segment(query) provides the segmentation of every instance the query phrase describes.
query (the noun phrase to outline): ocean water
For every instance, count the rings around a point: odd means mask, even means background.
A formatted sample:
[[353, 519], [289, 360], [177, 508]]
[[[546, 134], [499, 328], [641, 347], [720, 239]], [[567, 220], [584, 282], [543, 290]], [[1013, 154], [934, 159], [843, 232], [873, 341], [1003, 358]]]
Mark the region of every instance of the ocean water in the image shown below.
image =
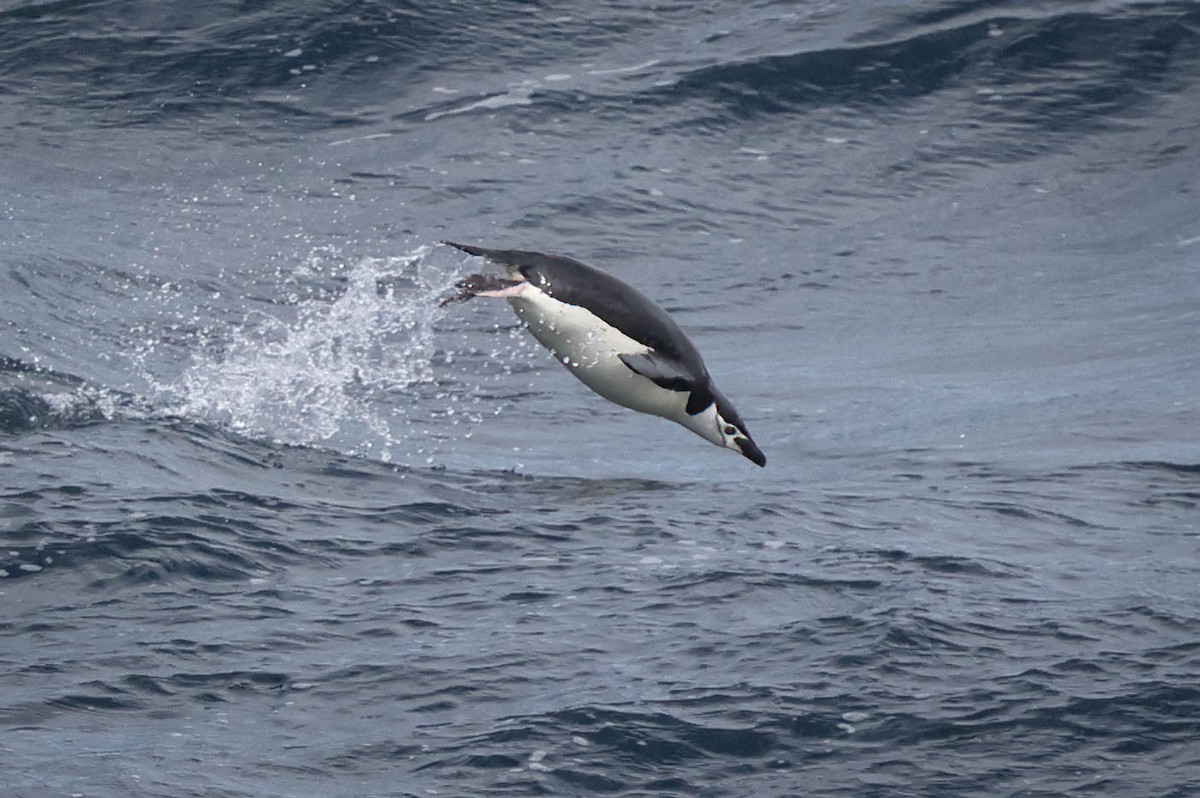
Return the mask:
[[[0, 794], [14, 798], [139, 796], [1154, 796], [1200, 796], [1200, 5], [1192, 2], [579, 2], [207, 3], [0, 0]], [[639, 286], [687, 329], [769, 459], [764, 470], [671, 424], [607, 404], [567, 375], [499, 302], [438, 303], [474, 264], [439, 240], [571, 254]]]

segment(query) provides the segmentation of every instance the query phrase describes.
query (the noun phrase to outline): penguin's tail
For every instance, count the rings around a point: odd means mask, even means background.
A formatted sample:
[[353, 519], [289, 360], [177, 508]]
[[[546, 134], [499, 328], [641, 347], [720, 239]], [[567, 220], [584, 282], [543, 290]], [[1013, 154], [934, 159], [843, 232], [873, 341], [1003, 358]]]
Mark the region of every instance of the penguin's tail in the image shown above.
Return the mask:
[[497, 251], [481, 247], [453, 242], [454, 241], [443, 240], [440, 243], [450, 246], [473, 256], [490, 257], [494, 255]]
[[450, 241], [442, 241], [442, 243], [474, 256], [483, 257], [494, 263], [514, 270], [529, 262], [530, 259], [545, 258], [543, 254], [518, 250], [493, 249], [458, 243]]

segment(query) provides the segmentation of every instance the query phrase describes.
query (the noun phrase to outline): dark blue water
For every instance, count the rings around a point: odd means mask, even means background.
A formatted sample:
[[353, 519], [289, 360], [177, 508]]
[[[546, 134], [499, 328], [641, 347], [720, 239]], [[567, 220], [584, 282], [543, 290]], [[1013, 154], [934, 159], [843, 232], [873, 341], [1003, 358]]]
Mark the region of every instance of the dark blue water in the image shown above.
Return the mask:
[[[1200, 794], [1200, 5], [1189, 2], [604, 3], [179, 3], [6, 1], [0, 4], [0, 789], [4, 796], [945, 796], [1192, 796]], [[469, 263], [438, 240], [569, 253], [634, 283], [665, 306], [691, 335], [770, 460], [765, 471], [666, 422], [610, 406], [578, 384], [520, 329], [504, 303], [438, 304]]]

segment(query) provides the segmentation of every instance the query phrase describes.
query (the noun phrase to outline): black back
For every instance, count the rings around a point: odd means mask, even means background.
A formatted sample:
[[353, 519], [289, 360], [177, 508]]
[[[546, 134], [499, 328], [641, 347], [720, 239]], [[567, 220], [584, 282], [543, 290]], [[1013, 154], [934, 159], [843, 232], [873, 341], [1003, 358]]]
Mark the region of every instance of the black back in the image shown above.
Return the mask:
[[559, 301], [585, 308], [610, 325], [620, 330], [634, 340], [679, 363], [694, 381], [696, 388], [708, 388], [709, 377], [699, 352], [665, 311], [642, 293], [615, 277], [572, 258], [529, 251], [487, 249], [448, 241], [444, 243], [473, 255], [482, 256], [497, 263], [515, 268], [528, 281]]

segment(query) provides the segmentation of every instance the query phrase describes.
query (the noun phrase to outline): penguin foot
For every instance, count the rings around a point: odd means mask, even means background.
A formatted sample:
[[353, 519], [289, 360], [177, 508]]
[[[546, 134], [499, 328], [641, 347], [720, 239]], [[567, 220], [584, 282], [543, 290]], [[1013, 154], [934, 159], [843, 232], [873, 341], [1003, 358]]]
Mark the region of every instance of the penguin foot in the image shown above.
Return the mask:
[[484, 274], [473, 274], [458, 280], [455, 285], [456, 292], [442, 301], [439, 305], [443, 307], [458, 302], [464, 302], [476, 296], [506, 296], [512, 293], [511, 289], [523, 284], [525, 280], [516, 280], [500, 276]]

